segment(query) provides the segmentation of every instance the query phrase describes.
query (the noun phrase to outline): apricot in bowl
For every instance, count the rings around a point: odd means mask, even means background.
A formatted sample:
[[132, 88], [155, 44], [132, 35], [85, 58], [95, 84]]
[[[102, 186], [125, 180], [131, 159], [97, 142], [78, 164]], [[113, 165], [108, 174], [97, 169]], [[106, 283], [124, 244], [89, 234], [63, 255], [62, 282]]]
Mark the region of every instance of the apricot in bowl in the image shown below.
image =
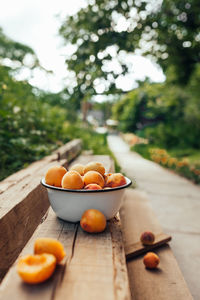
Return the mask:
[[[49, 200], [52, 208], [58, 217], [64, 220], [72, 222], [76, 222], [80, 221], [83, 214], [86, 210], [91, 209], [96, 209], [102, 212], [106, 218], [108, 220], [114, 217], [119, 210], [122, 204], [123, 200], [123, 196], [126, 188], [130, 186], [132, 182], [129, 178], [125, 177], [126, 184], [110, 188], [105, 187], [101, 189], [83, 189], [85, 188], [78, 189], [74, 189], [57, 187], [50, 185], [45, 182], [45, 178], [41, 179], [41, 184], [47, 189]], [[100, 177], [104, 180], [103, 176], [99, 172]], [[91, 182], [90, 184], [97, 184]], [[89, 172], [89, 170], [84, 176]]]

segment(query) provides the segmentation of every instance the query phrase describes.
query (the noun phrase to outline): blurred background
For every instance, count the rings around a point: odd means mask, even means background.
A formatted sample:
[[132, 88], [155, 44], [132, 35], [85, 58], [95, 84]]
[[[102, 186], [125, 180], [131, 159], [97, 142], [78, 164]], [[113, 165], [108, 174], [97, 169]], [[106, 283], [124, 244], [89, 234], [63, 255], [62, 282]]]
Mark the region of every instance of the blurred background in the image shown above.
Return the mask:
[[112, 154], [107, 146], [107, 134], [119, 134], [130, 146], [131, 150], [139, 152], [143, 156], [177, 172], [195, 182], [200, 183], [200, 69], [200, 6], [198, 0], [122, 0], [73, 0], [72, 2], [61, 0], [54, 1], [20, 0], [15, 3], [10, 0], [1, 4], [0, 19], [0, 180], [48, 154], [63, 144], [75, 138], [82, 138], [84, 150], [92, 150], [94, 154]]

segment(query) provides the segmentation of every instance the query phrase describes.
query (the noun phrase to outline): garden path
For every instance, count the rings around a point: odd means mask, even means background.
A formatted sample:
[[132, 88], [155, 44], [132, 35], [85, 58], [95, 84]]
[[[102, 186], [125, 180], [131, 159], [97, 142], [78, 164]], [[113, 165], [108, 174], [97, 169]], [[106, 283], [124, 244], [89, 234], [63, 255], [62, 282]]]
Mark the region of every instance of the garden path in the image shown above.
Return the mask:
[[164, 231], [168, 234], [172, 235], [171, 247], [178, 262], [184, 277], [194, 298], [199, 300], [200, 290], [199, 280], [200, 276], [200, 187], [194, 184], [188, 180], [170, 171], [151, 161], [144, 159], [138, 154], [129, 150], [129, 146], [122, 140], [120, 136], [114, 135], [108, 135], [108, 143], [111, 150], [115, 156], [124, 173], [132, 179], [135, 179], [138, 189], [146, 193], [151, 202], [153, 209], [162, 225]]

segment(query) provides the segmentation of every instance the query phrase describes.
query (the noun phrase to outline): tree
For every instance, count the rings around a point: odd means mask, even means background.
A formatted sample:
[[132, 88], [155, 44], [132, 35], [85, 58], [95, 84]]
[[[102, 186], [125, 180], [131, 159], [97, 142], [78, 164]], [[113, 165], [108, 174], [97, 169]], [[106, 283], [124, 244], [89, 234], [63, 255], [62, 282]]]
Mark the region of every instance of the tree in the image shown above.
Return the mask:
[[[144, 40], [149, 41], [149, 47], [147, 51], [144, 51], [144, 54], [154, 56], [159, 64], [161, 65], [164, 71], [176, 83], [183, 85], [188, 83], [196, 67], [200, 62], [200, 22], [199, 18], [200, 14], [200, 6], [198, 0], [178, 0], [174, 1], [170, 0], [164, 0], [160, 6], [160, 8], [148, 15], [142, 23], [142, 33]], [[151, 2], [146, 5], [146, 11]]]
[[179, 0], [175, 1], [171, 0], [134, 0], [96, 0], [91, 0], [87, 7], [81, 9], [77, 14], [67, 17], [60, 29], [60, 33], [66, 43], [71, 43], [74, 47], [74, 52], [72, 56], [66, 58], [66, 62], [69, 70], [74, 73], [76, 81], [76, 85], [73, 90], [73, 101], [77, 102], [79, 107], [80, 101], [91, 97], [91, 95], [101, 93], [115, 93], [120, 91], [116, 89], [116, 80], [119, 76], [124, 75], [128, 72], [129, 66], [126, 61], [125, 57], [127, 53], [134, 53], [137, 48], [145, 55], [149, 55], [155, 59], [174, 82], [181, 84], [186, 84], [189, 80], [196, 65], [200, 60], [200, 24], [199, 20], [200, 10], [198, 0]]
[[13, 41], [13, 40], [8, 38], [3, 32], [3, 31], [0, 27], [0, 65], [4, 65], [5, 59], [9, 59], [12, 69], [17, 70], [18, 70], [23, 67], [27, 67], [30, 69], [32, 69], [36, 67], [40, 67], [39, 61], [36, 55], [33, 50], [29, 47], [25, 45], [18, 42]]
[[[64, 123], [66, 120], [66, 111], [63, 104], [64, 98], [60, 101], [61, 95], [46, 94], [30, 85], [27, 81], [19, 81], [14, 78], [14, 73], [24, 67], [31, 68], [39, 66], [37, 57], [32, 49], [22, 44], [16, 42], [9, 39], [0, 31], [0, 158], [0, 180], [31, 162], [38, 159], [47, 154], [57, 147], [61, 140], [65, 142], [69, 139], [64, 132]], [[31, 65], [25, 61], [28, 54], [30, 63], [32, 61]], [[3, 65], [9, 60], [10, 67]]]

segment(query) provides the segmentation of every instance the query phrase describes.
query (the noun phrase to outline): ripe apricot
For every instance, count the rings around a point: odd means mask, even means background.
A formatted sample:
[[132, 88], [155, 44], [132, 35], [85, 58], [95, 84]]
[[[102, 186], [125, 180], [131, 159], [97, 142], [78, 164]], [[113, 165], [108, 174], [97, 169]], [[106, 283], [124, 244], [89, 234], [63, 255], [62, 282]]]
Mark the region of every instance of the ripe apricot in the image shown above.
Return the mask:
[[88, 171], [84, 176], [84, 181], [85, 185], [91, 184], [94, 183], [92, 184], [97, 184], [101, 186], [103, 189], [105, 182], [103, 177], [99, 172], [95, 171]]
[[152, 252], [149, 252], [144, 256], [143, 261], [143, 262], [146, 267], [146, 268], [153, 269], [157, 268], [158, 265], [160, 261], [159, 256]]
[[80, 221], [80, 224], [83, 230], [88, 232], [91, 233], [96, 233], [104, 231], [104, 230], [106, 226], [106, 219], [104, 215], [98, 210], [94, 209], [88, 209], [90, 210], [86, 210], [83, 214]]
[[64, 175], [67, 171], [63, 166], [54, 166], [49, 168], [45, 176], [45, 180], [46, 184], [53, 185], [51, 186], [61, 187], [61, 182]]
[[154, 243], [155, 237], [153, 233], [149, 231], [146, 231], [142, 233], [140, 237], [140, 239], [143, 245], [150, 245]]
[[68, 189], [82, 189], [84, 185], [84, 183], [81, 175], [76, 171], [71, 171], [67, 172], [63, 177], [62, 182], [62, 187]]
[[44, 253], [46, 254], [34, 255], [27, 255], [23, 257], [20, 258], [17, 265], [17, 271], [21, 278], [26, 282], [30, 284], [35, 284], [40, 283], [48, 279], [53, 273], [55, 269], [56, 265], [56, 259], [54, 255]]
[[103, 176], [105, 172], [105, 168], [104, 167], [101, 163], [97, 162], [91, 162], [87, 164], [84, 169], [84, 174], [88, 172], [89, 171], [96, 171], [98, 172]]
[[74, 164], [70, 169], [71, 172], [72, 170], [77, 171], [82, 177], [84, 174], [84, 165], [80, 164]]
[[112, 187], [110, 188], [121, 186], [126, 184], [126, 180], [124, 176], [120, 173], [114, 173], [112, 174], [107, 177], [106, 184], [107, 187]]
[[34, 248], [34, 253], [37, 254], [41, 254], [46, 253], [54, 255], [56, 258], [58, 264], [63, 258], [64, 258], [66, 254], [63, 247], [62, 243], [55, 239], [51, 238], [39, 238], [35, 241]]
[[101, 190], [102, 188], [100, 185], [96, 184], [88, 184], [87, 187], [86, 185], [84, 189], [89, 190]]

